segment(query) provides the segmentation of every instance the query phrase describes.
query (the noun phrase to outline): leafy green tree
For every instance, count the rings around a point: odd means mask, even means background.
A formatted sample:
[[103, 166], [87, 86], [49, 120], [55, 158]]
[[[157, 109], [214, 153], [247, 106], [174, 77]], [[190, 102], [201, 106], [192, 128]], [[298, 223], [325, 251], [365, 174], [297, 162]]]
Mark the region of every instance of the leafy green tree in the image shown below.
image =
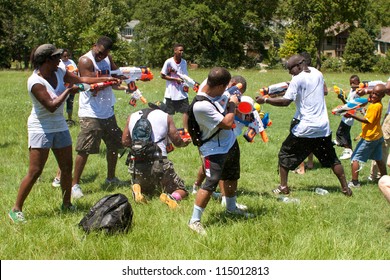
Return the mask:
[[351, 69], [363, 72], [371, 71], [373, 67], [377, 60], [374, 53], [375, 47], [373, 42], [365, 30], [361, 28], [357, 28], [356, 30], [351, 33], [348, 39], [345, 49], [343, 57], [345, 61], [346, 66], [351, 68]]
[[284, 42], [279, 51], [280, 58], [287, 58], [294, 54], [304, 52], [310, 53], [311, 57], [315, 57], [316, 51], [315, 36], [312, 34], [306, 34], [301, 30], [297, 28], [291, 28], [286, 31]]

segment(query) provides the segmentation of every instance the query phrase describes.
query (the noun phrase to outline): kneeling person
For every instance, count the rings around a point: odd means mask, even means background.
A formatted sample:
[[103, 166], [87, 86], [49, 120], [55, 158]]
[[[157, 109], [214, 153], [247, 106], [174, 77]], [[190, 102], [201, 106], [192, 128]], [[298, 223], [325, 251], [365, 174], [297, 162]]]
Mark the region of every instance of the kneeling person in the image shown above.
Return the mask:
[[132, 176], [132, 189], [134, 200], [139, 203], [147, 203], [144, 194], [148, 195], [152, 195], [157, 191], [163, 192], [160, 196], [160, 200], [171, 208], [177, 208], [177, 202], [188, 195], [184, 182], [176, 173], [174, 169], [173, 164], [167, 157], [168, 152], [166, 147], [172, 144], [177, 147], [185, 147], [192, 141], [189, 139], [182, 139], [175, 125], [172, 117], [166, 113], [166, 105], [163, 103], [149, 103], [149, 108], [138, 111], [130, 115], [123, 131], [122, 140], [123, 145], [127, 147], [132, 147], [133, 141], [133, 131], [136, 123], [145, 115], [147, 120], [150, 122], [152, 130], [152, 141], [158, 146], [151, 156], [138, 157], [134, 156], [134, 151], [130, 151], [132, 155], [129, 167], [129, 171]]

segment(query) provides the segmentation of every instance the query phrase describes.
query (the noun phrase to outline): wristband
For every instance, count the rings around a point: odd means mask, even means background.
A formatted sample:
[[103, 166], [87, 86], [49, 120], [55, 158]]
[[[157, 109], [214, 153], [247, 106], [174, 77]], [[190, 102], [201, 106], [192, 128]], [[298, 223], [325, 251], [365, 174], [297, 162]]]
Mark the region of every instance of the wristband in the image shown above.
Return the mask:
[[228, 113], [234, 113], [236, 108], [236, 104], [233, 102], [229, 102], [228, 105]]

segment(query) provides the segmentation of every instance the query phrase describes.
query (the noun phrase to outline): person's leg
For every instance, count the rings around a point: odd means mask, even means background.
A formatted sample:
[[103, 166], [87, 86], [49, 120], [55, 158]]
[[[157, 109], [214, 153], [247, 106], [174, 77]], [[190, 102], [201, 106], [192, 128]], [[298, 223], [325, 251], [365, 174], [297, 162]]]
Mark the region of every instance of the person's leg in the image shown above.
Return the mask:
[[22, 211], [23, 205], [33, 186], [41, 174], [47, 160], [49, 152], [49, 149], [37, 149], [31, 148], [29, 154], [29, 166], [27, 174], [22, 180], [19, 188], [16, 201], [12, 209], [14, 211]]
[[117, 161], [118, 161], [118, 150], [111, 150], [107, 149], [106, 155], [107, 165], [107, 179], [112, 179], [115, 177]]
[[382, 176], [378, 183], [378, 186], [384, 196], [389, 203], [390, 203], [390, 176], [386, 175], [385, 175], [383, 176]]
[[72, 146], [62, 148], [58, 149], [53, 149], [53, 152], [57, 160], [60, 170], [60, 179], [62, 191], [63, 201], [63, 207], [67, 208], [72, 205], [71, 202], [72, 175], [73, 162], [72, 161]]
[[195, 194], [201, 185], [204, 180], [206, 176], [204, 172], [204, 170], [203, 165], [199, 167], [196, 180], [193, 185], [192, 195], [193, 194]]
[[73, 186], [80, 183], [81, 176], [82, 174], [88, 159], [89, 154], [88, 154], [84, 152], [78, 152], [78, 154], [76, 156], [74, 168], [72, 186]]
[[307, 166], [307, 170], [308, 168], [309, 170], [314, 168], [314, 164], [313, 157], [314, 157], [313, 153], [310, 153], [307, 159], [308, 159], [306, 166]]

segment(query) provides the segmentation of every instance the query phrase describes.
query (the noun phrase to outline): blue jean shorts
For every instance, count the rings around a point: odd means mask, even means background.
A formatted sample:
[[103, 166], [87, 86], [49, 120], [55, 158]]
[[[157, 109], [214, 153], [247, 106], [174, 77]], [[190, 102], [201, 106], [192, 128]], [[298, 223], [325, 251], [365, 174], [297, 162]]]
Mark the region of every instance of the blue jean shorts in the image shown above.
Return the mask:
[[367, 160], [382, 160], [382, 143], [384, 142], [384, 138], [382, 136], [380, 139], [372, 141], [367, 141], [363, 139], [360, 140], [355, 149], [351, 157], [351, 161], [367, 162]]
[[64, 131], [49, 133], [41, 133], [29, 132], [28, 135], [28, 147], [31, 148], [38, 148], [57, 149], [67, 147], [72, 145], [72, 141], [71, 136], [69, 130]]

